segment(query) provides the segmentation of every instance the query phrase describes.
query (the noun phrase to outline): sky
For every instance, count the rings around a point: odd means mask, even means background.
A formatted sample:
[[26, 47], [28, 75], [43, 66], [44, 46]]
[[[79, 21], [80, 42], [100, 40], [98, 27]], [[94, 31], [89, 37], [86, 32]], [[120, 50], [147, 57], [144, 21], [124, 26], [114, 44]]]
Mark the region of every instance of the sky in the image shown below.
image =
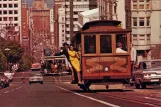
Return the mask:
[[[46, 0], [46, 1], [48, 5], [48, 7], [53, 7], [53, 0]], [[32, 1], [34, 0], [26, 0], [27, 4], [30, 6], [32, 5]], [[25, 0], [21, 0], [24, 2]]]

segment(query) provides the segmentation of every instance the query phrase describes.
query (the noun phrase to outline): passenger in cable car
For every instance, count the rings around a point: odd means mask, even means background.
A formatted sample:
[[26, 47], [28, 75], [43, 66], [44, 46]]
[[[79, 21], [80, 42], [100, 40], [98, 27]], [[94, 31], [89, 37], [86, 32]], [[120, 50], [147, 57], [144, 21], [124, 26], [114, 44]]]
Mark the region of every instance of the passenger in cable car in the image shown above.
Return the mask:
[[123, 49], [123, 46], [121, 42], [118, 42], [117, 44], [116, 53], [126, 53], [128, 52]]

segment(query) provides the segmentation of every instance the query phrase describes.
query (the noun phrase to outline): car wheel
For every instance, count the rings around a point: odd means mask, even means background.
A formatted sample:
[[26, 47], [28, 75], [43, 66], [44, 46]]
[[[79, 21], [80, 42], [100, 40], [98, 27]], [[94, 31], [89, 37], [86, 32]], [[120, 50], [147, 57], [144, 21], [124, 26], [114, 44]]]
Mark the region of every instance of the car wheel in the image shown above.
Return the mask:
[[5, 88], [5, 85], [2, 81], [1, 86], [1, 88]]
[[43, 80], [42, 82], [39, 83], [43, 84]]
[[135, 85], [136, 89], [140, 89], [140, 84], [136, 84], [135, 82]]
[[28, 83], [31, 85], [31, 82]]

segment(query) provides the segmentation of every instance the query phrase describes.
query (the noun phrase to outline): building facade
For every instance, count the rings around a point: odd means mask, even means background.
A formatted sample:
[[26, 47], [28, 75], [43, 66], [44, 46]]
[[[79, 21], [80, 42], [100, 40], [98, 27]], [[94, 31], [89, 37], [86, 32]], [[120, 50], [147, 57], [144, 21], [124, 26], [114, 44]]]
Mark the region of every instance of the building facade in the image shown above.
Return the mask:
[[100, 21], [101, 20], [118, 20], [122, 22], [122, 28], [130, 28], [130, 23], [131, 23], [129, 19], [130, 19], [131, 15], [130, 17], [130, 7], [129, 3], [130, 5], [130, 0], [98, 0], [99, 14]]
[[30, 52], [30, 43], [29, 39], [30, 41], [29, 34], [29, 12], [28, 7], [26, 3], [22, 3], [22, 11], [21, 15], [23, 16], [21, 16], [22, 20], [21, 18], [22, 24], [21, 22], [22, 30], [22, 47], [24, 48], [24, 52], [25, 54], [29, 54]]
[[66, 8], [64, 7], [65, 5], [65, 0], [54, 0], [54, 7], [53, 5], [54, 12], [54, 45], [56, 50], [58, 50], [60, 46], [58, 45], [60, 44], [59, 41], [59, 15], [58, 17], [59, 12], [59, 8], [64, 8], [62, 7]]
[[78, 13], [92, 9], [97, 8], [97, 0], [66, 0], [65, 3], [65, 19], [66, 23], [65, 21], [66, 27], [65, 25], [66, 29], [65, 28], [66, 36], [66, 40], [69, 44], [70, 42], [70, 41], [74, 34], [79, 30], [78, 23]]
[[4, 36], [8, 39], [13, 39], [19, 42], [20, 43], [22, 43], [21, 28], [21, 0], [1, 0], [0, 3], [0, 29], [6, 29], [7, 31], [6, 35]]
[[50, 28], [51, 36], [52, 40], [51, 38], [51, 44], [54, 45], [54, 12], [53, 8], [51, 9], [50, 10]]
[[65, 8], [63, 7], [61, 8], [59, 8], [58, 11], [59, 21], [58, 19], [59, 27], [59, 47], [62, 47], [64, 42], [66, 42], [65, 31]]
[[31, 10], [30, 8], [30, 14], [32, 15], [30, 15], [33, 22], [32, 23], [32, 32], [31, 41], [32, 41], [31, 45], [32, 49], [31, 48], [32, 55], [36, 58], [34, 59], [40, 60], [40, 59], [43, 55], [43, 49], [46, 48], [50, 48], [51, 44], [51, 41], [52, 37], [51, 39], [50, 24], [50, 9], [48, 8], [46, 3], [45, 0], [34, 0], [32, 6]]
[[[153, 54], [151, 52], [152, 48], [160, 45], [161, 43], [161, 1], [159, 0], [132, 0], [131, 6], [132, 18], [132, 42], [134, 46], [137, 50], [138, 62], [141, 60], [149, 59], [153, 58]], [[154, 52], [155, 54], [159, 54], [160, 51], [161, 53], [161, 49], [159, 50]]]
[[78, 22], [79, 30], [81, 30], [81, 29], [85, 23], [90, 21], [99, 20], [99, 9], [97, 8], [94, 9], [82, 12], [78, 14]]

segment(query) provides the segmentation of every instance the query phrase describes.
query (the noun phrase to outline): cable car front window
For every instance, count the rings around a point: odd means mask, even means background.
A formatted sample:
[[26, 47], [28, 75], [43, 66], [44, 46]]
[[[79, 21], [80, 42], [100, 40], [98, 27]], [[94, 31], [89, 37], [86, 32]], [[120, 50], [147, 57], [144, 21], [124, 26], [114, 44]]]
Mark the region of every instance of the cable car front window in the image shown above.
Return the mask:
[[100, 52], [103, 53], [112, 53], [112, 42], [111, 35], [100, 35]]
[[85, 36], [84, 37], [84, 44], [85, 54], [95, 54], [96, 52], [96, 35], [89, 35], [91, 36], [87, 35]]

